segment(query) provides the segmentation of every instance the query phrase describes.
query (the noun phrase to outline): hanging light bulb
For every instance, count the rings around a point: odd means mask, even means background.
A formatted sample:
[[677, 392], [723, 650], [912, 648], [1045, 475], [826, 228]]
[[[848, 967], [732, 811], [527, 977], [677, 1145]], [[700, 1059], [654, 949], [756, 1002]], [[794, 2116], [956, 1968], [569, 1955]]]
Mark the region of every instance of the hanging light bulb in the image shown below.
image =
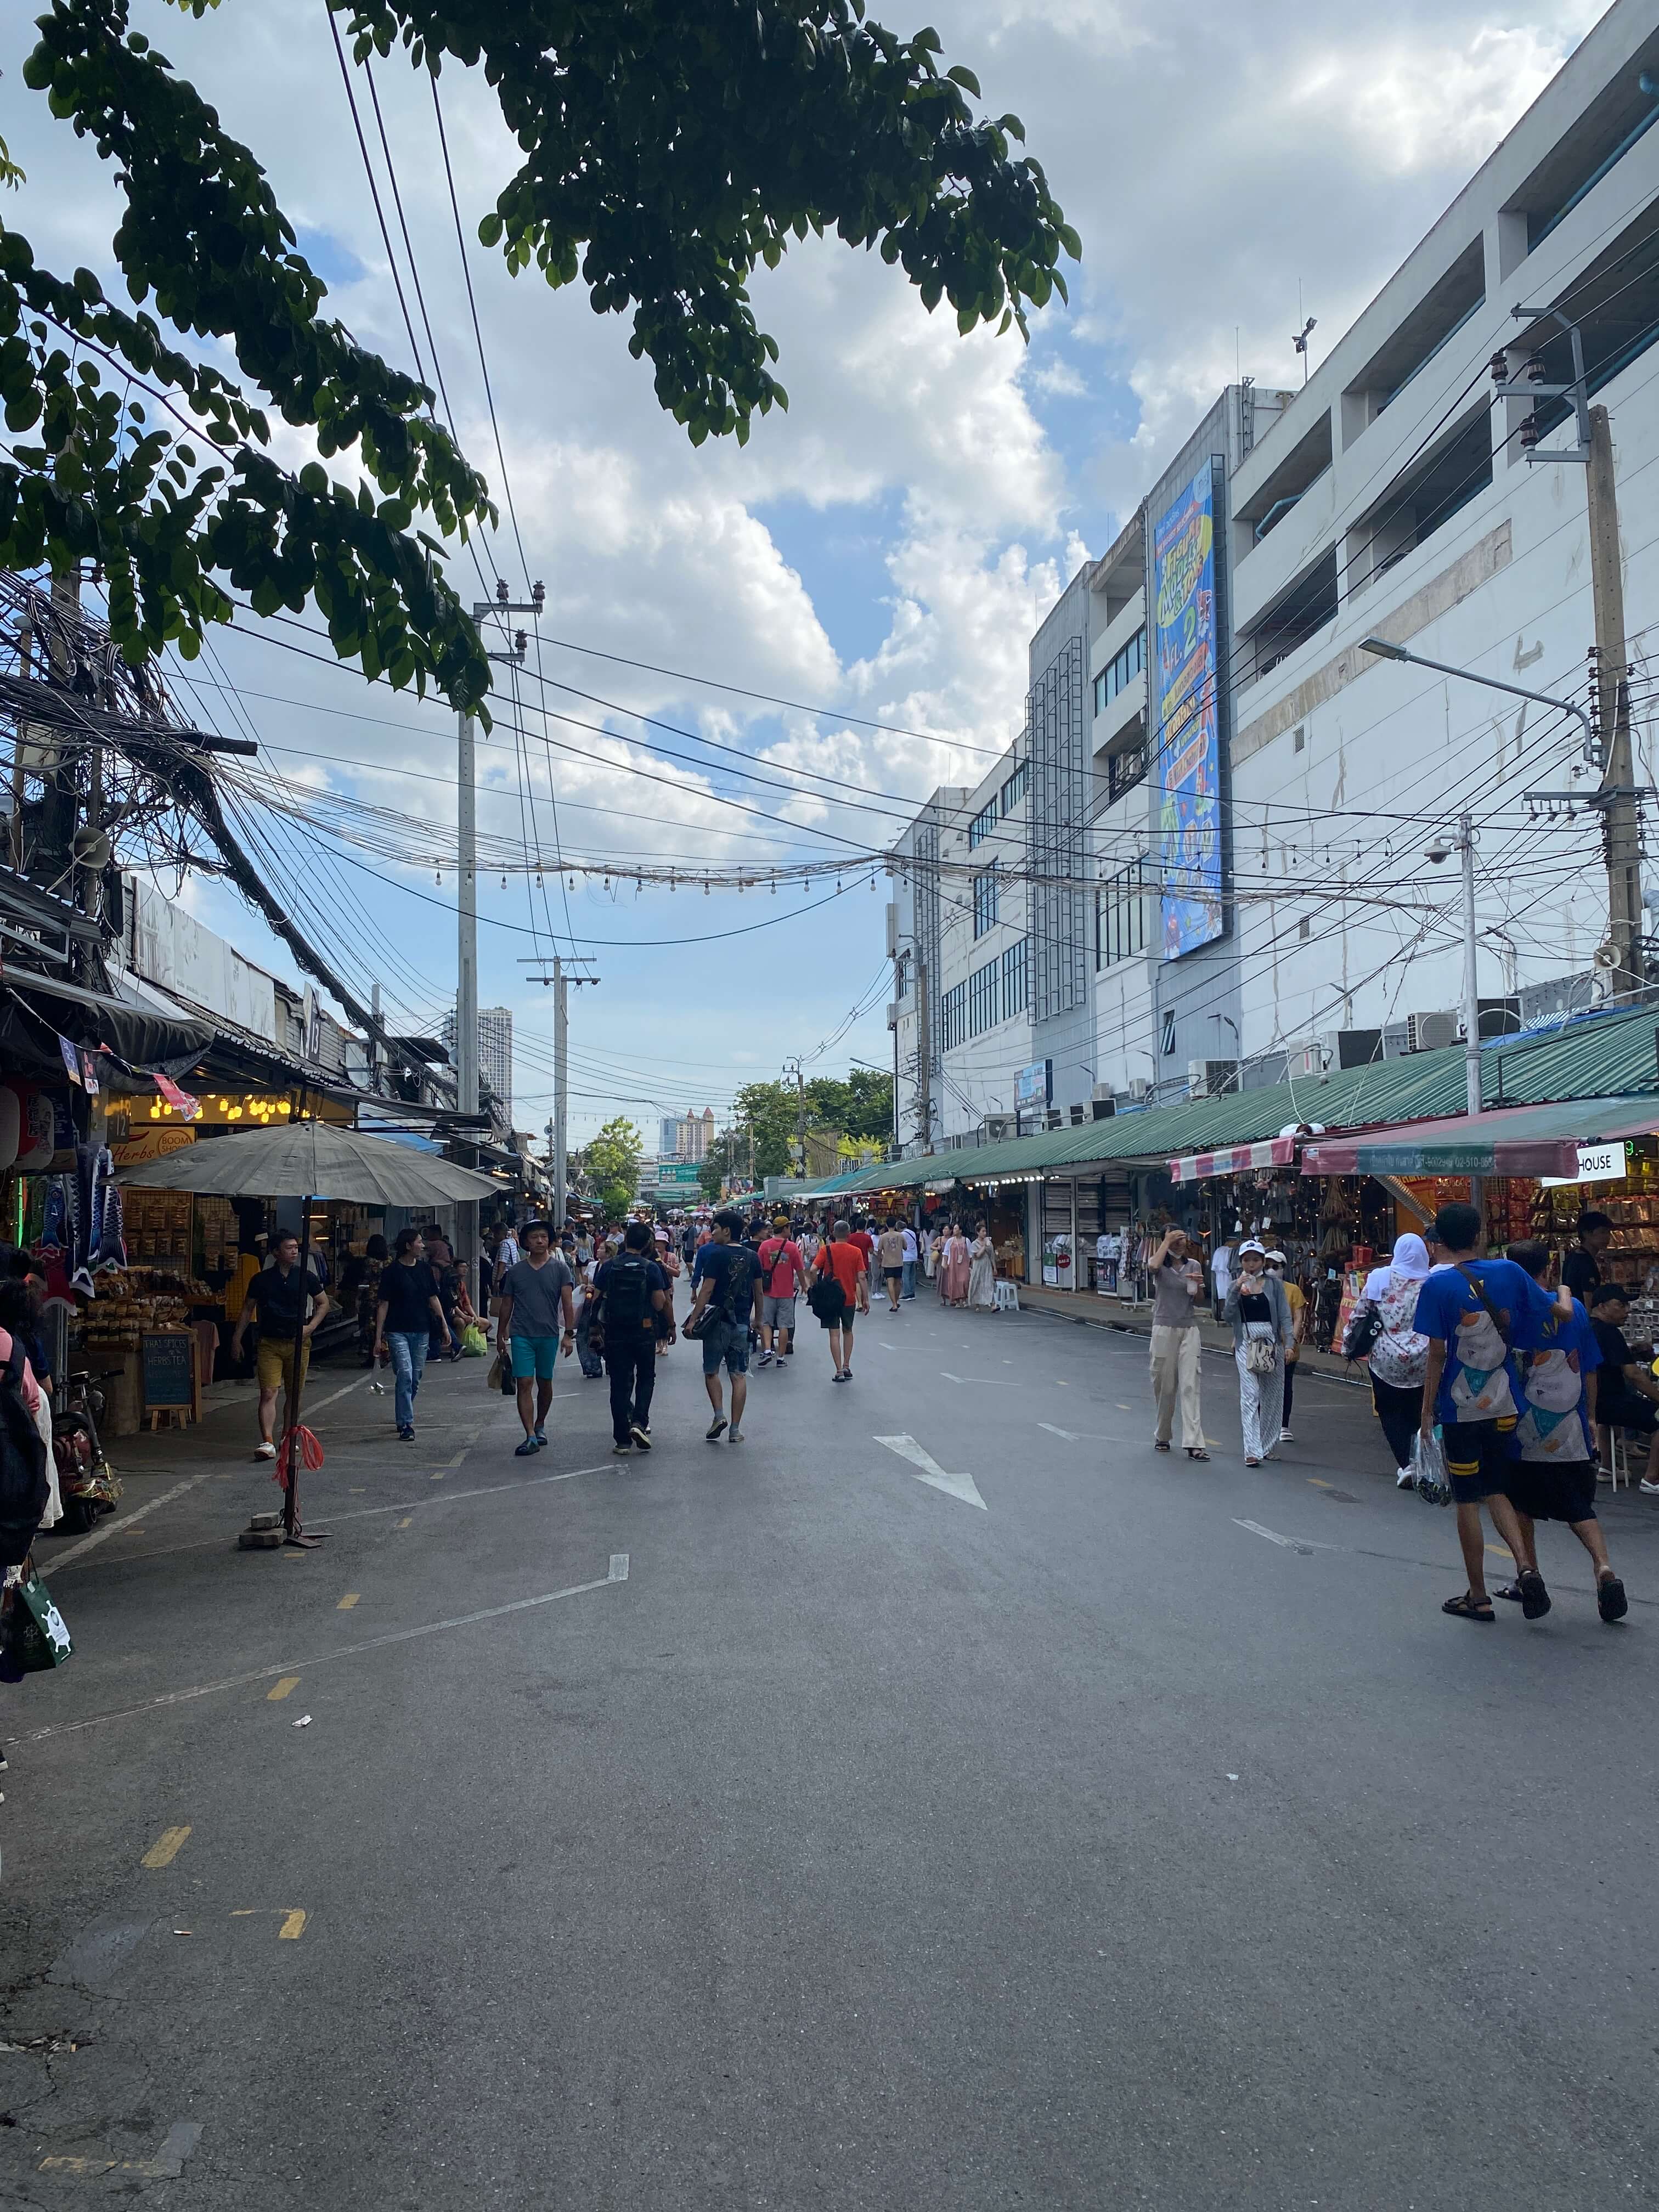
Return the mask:
[[777, 894], [777, 883], [775, 877], [771, 882], [770, 889], [772, 896], [775, 897]]
[[439, 870], [434, 872], [434, 881], [440, 887], [441, 884], [441, 872]]
[[504, 872], [501, 878], [501, 886], [503, 890], [506, 890], [507, 887], [507, 879]]

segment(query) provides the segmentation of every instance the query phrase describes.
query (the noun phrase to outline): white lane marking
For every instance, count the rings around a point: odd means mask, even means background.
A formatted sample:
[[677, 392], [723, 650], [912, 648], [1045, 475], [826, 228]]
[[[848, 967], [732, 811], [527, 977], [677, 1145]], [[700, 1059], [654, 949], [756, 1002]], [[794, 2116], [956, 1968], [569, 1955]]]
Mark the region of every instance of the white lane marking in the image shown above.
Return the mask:
[[52, 1570], [56, 1572], [118, 1532], [144, 1520], [159, 1508], [224, 1470], [216, 1467], [204, 1469], [196, 1475], [185, 1480], [121, 1517], [110, 1522], [61, 1552], [55, 1550], [48, 1555]]
[[900, 1347], [884, 1340], [878, 1340], [883, 1348], [894, 1351], [897, 1351]]
[[981, 1377], [966, 1377], [945, 1370], [940, 1370], [943, 1378], [959, 1384], [972, 1383], [982, 1383], [988, 1387], [1018, 1387], [1012, 1379]]
[[1293, 1550], [1304, 1556], [1310, 1556], [1318, 1550], [1334, 1551], [1342, 1547], [1307, 1539], [1296, 1539], [1281, 1534], [1252, 1520], [1237, 1518], [1234, 1524], [1281, 1547]]
[[[5, 1741], [33, 1742], [82, 1731], [100, 1724], [175, 1705], [289, 1673], [303, 1674], [307, 1668], [377, 1649], [479, 1624], [606, 1588], [626, 1578], [626, 1554], [611, 1555], [606, 1577], [495, 1607], [382, 1635], [355, 1644], [329, 1650], [305, 1662], [287, 1662], [149, 1699], [136, 1705], [11, 1736]], [[618, 1560], [624, 1563], [621, 1573], [617, 1570]]]
[[[427, 1496], [372, 1508], [356, 1509], [325, 1514], [327, 1524], [392, 1513], [410, 1512], [421, 1506], [450, 1505], [466, 1500], [557, 1483], [591, 1474], [609, 1474], [616, 1471], [614, 1460], [602, 1463], [543, 1477], [525, 1479], [500, 1485]], [[221, 1547], [226, 1540], [217, 1536], [126, 1556], [120, 1564], [135, 1564], [140, 1560], [171, 1556], [185, 1550]], [[53, 1571], [68, 1562], [67, 1553], [53, 1559]], [[99, 1532], [99, 1535], [114, 1533], [114, 1527], [127, 1525], [124, 1522]], [[87, 1544], [100, 1540], [96, 1536], [84, 1540]]]
[[970, 1474], [947, 1474], [911, 1436], [878, 1437], [873, 1439], [910, 1463], [919, 1480], [981, 1510], [988, 1510]]
[[1079, 1434], [1058, 1427], [1047, 1422], [1040, 1422], [1036, 1425], [1041, 1428], [1067, 1441], [1077, 1441], [1081, 1439]]

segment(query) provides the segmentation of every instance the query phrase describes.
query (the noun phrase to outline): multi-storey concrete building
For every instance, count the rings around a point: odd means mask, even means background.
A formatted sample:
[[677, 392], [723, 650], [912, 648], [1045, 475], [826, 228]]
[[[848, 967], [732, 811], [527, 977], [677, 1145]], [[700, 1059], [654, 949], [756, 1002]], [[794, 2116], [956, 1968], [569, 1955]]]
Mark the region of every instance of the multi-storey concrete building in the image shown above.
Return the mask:
[[[987, 1117], [1028, 1060], [1042, 1066], [1054, 1119], [1305, 1073], [1451, 1040], [1464, 1006], [1463, 908], [1453, 849], [1466, 813], [1476, 836], [1476, 989], [1488, 1030], [1588, 1002], [1610, 959], [1596, 761], [1571, 714], [1372, 654], [1370, 637], [1459, 669], [1586, 704], [1596, 627], [1583, 459], [1573, 403], [1532, 392], [1571, 380], [1575, 331], [1591, 402], [1608, 410], [1638, 787], [1654, 781], [1643, 759], [1659, 595], [1655, 461], [1659, 450], [1659, 33], [1651, 7], [1619, 0], [1300, 391], [1231, 386], [1171, 459], [1114, 545], [1076, 576], [1033, 638], [1024, 739], [1030, 1026], [988, 1030], [954, 1105], [933, 1098], [936, 1142], [977, 1105]], [[985, 802], [985, 790], [936, 792], [903, 844], [916, 863], [894, 924], [942, 953], [928, 971], [935, 1091], [947, 1066], [943, 998], [963, 980], [944, 922], [950, 888], [929, 859]], [[912, 1002], [895, 996], [902, 1094], [917, 1052]], [[1545, 819], [1537, 791], [1577, 794]], [[921, 1123], [901, 1103], [902, 1134], [914, 1142]]]

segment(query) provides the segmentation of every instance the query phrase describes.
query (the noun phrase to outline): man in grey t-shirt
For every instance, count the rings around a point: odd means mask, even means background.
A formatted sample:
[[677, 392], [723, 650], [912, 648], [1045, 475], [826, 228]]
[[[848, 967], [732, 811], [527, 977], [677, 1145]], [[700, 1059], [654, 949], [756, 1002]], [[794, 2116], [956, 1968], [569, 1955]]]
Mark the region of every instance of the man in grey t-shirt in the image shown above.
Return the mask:
[[1152, 1256], [1149, 1272], [1154, 1291], [1150, 1369], [1158, 1410], [1154, 1448], [1168, 1452], [1177, 1401], [1181, 1411], [1183, 1448], [1190, 1459], [1207, 1460], [1200, 1407], [1199, 1370], [1200, 1345], [1197, 1307], [1204, 1275], [1182, 1231], [1171, 1227]]
[[525, 1255], [502, 1276], [497, 1341], [510, 1344], [512, 1369], [525, 1441], [516, 1448], [516, 1455], [528, 1456], [546, 1445], [545, 1424], [552, 1397], [552, 1381], [559, 1350], [568, 1358], [574, 1346], [574, 1274], [562, 1258], [550, 1253], [550, 1232], [546, 1223], [528, 1224], [522, 1233]]

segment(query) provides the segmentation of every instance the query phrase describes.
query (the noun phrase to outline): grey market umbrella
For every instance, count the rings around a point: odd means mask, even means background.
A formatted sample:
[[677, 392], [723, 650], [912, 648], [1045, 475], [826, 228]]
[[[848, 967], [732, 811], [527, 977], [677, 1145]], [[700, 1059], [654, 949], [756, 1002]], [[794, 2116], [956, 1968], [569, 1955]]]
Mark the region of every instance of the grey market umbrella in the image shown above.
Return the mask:
[[362, 1203], [410, 1206], [477, 1200], [501, 1188], [492, 1177], [459, 1167], [410, 1146], [313, 1121], [301, 1121], [191, 1144], [155, 1161], [118, 1173], [118, 1181], [129, 1187], [221, 1195], [322, 1197]]
[[[191, 1145], [118, 1176], [128, 1187], [186, 1191], [200, 1194], [299, 1197], [305, 1200], [301, 1264], [305, 1268], [309, 1249], [309, 1201], [315, 1197], [412, 1207], [453, 1201], [471, 1202], [501, 1188], [491, 1177], [459, 1167], [416, 1148], [318, 1121], [302, 1121]], [[301, 1529], [297, 1510], [299, 1417], [303, 1389], [302, 1341], [307, 1300], [298, 1300], [292, 1382], [284, 1441], [284, 1529], [290, 1544], [317, 1541]]]

